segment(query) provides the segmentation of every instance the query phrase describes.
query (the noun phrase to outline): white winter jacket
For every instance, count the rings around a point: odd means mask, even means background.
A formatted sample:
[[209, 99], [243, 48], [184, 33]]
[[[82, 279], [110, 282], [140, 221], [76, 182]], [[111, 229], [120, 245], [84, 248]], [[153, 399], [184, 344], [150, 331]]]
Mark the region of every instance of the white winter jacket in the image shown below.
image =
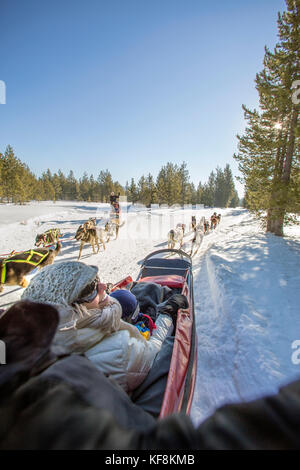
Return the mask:
[[126, 392], [130, 392], [143, 382], [151, 368], [154, 360], [161, 347], [164, 340], [173, 330], [173, 321], [168, 315], [160, 314], [157, 319], [156, 326], [150, 339], [146, 340], [135, 326], [121, 320], [121, 307], [117, 300], [111, 298], [111, 303], [102, 310], [97, 309], [89, 310], [82, 306], [75, 308], [69, 306], [54, 304], [60, 315], [60, 324], [53, 343], [62, 345], [70, 352], [84, 353], [95, 365], [101, 371], [107, 376], [112, 378], [118, 382]]

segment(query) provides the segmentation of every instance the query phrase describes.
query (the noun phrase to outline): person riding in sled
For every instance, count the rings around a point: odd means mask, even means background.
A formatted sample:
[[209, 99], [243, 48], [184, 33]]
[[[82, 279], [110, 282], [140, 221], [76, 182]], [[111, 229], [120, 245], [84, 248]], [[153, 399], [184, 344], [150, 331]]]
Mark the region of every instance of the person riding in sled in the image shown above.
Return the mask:
[[[145, 339], [149, 340], [153, 333], [153, 330], [156, 329], [156, 325], [152, 318], [148, 315], [144, 313], [140, 312], [139, 304], [136, 298], [132, 293], [125, 289], [118, 289], [110, 293], [110, 296], [116, 299], [120, 302], [123, 311], [122, 318], [129, 323], [133, 324], [138, 329]], [[130, 292], [131, 296], [127, 294]]]
[[54, 344], [66, 348], [68, 353], [84, 353], [101, 372], [115, 380], [127, 392], [132, 391], [142, 383], [151, 369], [154, 360], [167, 336], [173, 333], [173, 317], [179, 308], [186, 308], [188, 304], [185, 296], [177, 295], [170, 298], [170, 305], [165, 305], [159, 313], [156, 320], [156, 328], [147, 342], [135, 326], [125, 321], [137, 311], [138, 303], [134, 295], [129, 291], [122, 292], [122, 298], [106, 294], [106, 285], [98, 279], [98, 267], [86, 265], [80, 262], [70, 261], [50, 266], [50, 269], [45, 269], [35, 276], [23, 294], [21, 299], [52, 304], [59, 311], [59, 326], [54, 339]]

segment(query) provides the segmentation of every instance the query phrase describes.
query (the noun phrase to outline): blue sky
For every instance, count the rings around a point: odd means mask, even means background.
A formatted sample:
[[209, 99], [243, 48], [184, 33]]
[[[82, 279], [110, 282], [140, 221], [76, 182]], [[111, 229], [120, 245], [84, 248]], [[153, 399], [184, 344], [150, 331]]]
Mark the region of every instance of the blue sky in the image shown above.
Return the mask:
[[[179, 164], [186, 160], [192, 182], [206, 182], [211, 170], [230, 164], [234, 175], [238, 175], [237, 166], [232, 157], [237, 148], [236, 134], [242, 132], [245, 126], [241, 104], [257, 108], [258, 100], [254, 84], [255, 74], [261, 70], [265, 45], [273, 49], [277, 38], [277, 13], [285, 9], [285, 0], [217, 0], [213, 1], [193, 0], [56, 0], [0, 0], [0, 79], [6, 83], [6, 105], [0, 105], [0, 151], [4, 151], [8, 144], [12, 145], [17, 155], [37, 176], [49, 167], [53, 172], [60, 169], [67, 175], [72, 168], [76, 177], [81, 177], [84, 171], [97, 177], [100, 170], [109, 169], [114, 179], [124, 185], [131, 177], [138, 178], [149, 173], [156, 177], [161, 166], [169, 161]], [[243, 189], [237, 185], [240, 195]]]

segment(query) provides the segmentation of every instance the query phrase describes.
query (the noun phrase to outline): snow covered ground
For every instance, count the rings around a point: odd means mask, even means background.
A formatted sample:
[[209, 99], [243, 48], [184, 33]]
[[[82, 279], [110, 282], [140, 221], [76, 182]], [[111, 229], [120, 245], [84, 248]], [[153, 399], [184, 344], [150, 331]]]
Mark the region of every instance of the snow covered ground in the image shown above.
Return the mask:
[[[245, 209], [216, 209], [222, 216], [221, 222], [215, 231], [205, 236], [199, 252], [193, 259], [195, 309], [198, 340], [198, 359], [196, 388], [191, 414], [195, 423], [199, 423], [224, 403], [245, 401], [277, 391], [278, 387], [300, 376], [300, 365], [292, 361], [292, 343], [300, 338], [300, 227], [287, 228], [285, 238], [279, 238], [264, 232], [250, 214]], [[157, 209], [150, 211], [144, 208], [128, 206], [124, 202], [122, 215], [125, 223], [120, 230], [119, 238], [107, 244], [106, 249], [94, 255], [90, 246], [84, 246], [81, 261], [99, 266], [99, 273], [104, 282], [116, 282], [130, 274], [134, 279], [138, 275], [143, 258], [150, 252], [167, 246], [167, 232], [179, 222], [189, 225], [192, 215], [196, 215], [197, 221], [203, 216], [209, 218], [214, 209], [183, 210]], [[94, 215], [103, 225], [108, 217], [109, 205], [105, 204], [66, 202], [48, 202], [32, 203], [25, 206], [0, 205], [0, 256], [34, 247], [35, 235], [51, 228], [58, 227], [64, 235], [62, 251], [55, 261], [77, 260], [80, 245], [73, 238], [78, 225]], [[17, 286], [5, 287], [0, 297], [0, 308], [7, 308], [21, 297], [23, 290]], [[184, 250], [190, 251], [191, 233], [185, 237]]]

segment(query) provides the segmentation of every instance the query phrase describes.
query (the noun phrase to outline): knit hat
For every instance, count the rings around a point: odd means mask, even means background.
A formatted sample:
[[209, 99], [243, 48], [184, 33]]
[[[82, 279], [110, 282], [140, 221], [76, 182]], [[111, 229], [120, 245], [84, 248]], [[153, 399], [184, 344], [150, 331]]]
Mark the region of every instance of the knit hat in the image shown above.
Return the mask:
[[138, 303], [137, 299], [134, 294], [133, 294], [129, 291], [125, 289], [119, 289], [115, 291], [110, 293], [110, 297], [117, 299], [120, 304], [122, 308], [122, 318], [126, 317], [131, 316], [134, 314], [138, 307]]
[[53, 264], [42, 269], [31, 281], [29, 285], [25, 290], [22, 296], [22, 300], [26, 299], [37, 302], [64, 304], [70, 305], [77, 300], [85, 287], [94, 280], [98, 272], [98, 267], [84, 264], [84, 263], [76, 261], [67, 261]]

